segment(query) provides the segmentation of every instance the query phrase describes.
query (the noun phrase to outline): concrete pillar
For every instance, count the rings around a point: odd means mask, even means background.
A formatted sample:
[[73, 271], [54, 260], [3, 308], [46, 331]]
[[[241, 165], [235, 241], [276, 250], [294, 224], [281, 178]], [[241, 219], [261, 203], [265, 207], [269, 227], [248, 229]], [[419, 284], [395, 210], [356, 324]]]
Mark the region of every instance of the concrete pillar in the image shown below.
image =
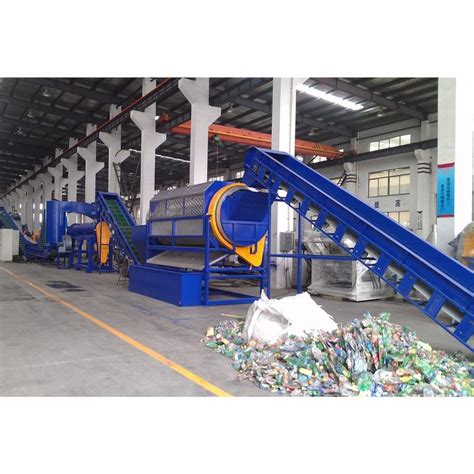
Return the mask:
[[21, 220], [22, 224], [26, 224], [26, 225], [31, 233], [33, 230], [33, 209], [34, 195], [34, 191], [32, 186], [28, 184], [24, 184], [21, 189], [22, 195], [22, 207]]
[[[273, 85], [272, 110], [272, 149], [286, 152], [294, 156], [295, 152], [296, 101], [296, 88], [303, 83], [305, 79], [288, 78], [273, 78]], [[284, 203], [277, 202], [272, 205], [271, 226], [272, 233], [271, 238], [271, 249], [272, 253], [280, 253], [279, 236], [281, 232], [292, 231], [297, 227], [294, 224], [296, 215], [289, 206]], [[276, 258], [271, 260], [274, 265], [272, 266], [271, 285], [272, 288], [285, 288], [289, 279], [286, 275], [292, 275], [292, 266], [291, 259]]]
[[[104, 167], [104, 163], [97, 161], [96, 157], [97, 149], [97, 142], [95, 141], [86, 147], [77, 147], [78, 155], [85, 160], [85, 202], [91, 203], [95, 202], [96, 188], [96, 174]], [[86, 131], [86, 136], [94, 132], [97, 127], [91, 124], [87, 124]]]
[[[143, 111], [132, 110], [130, 115], [132, 120], [141, 132], [141, 158], [140, 177], [140, 220], [141, 224], [145, 224], [149, 208], [149, 204], [154, 195], [155, 185], [155, 154], [156, 148], [162, 144], [166, 139], [166, 134], [156, 132], [156, 105], [152, 104]], [[143, 94], [146, 94], [156, 87], [156, 81], [145, 78], [143, 81]]]
[[13, 211], [19, 212], [20, 210], [21, 197], [17, 190], [10, 192], [10, 196], [11, 196], [13, 201], [12, 202], [13, 206], [12, 211], [15, 210]]
[[48, 171], [54, 178], [54, 199], [62, 201], [62, 189], [64, 184], [63, 171], [63, 166], [60, 162], [56, 167], [48, 167]]
[[431, 198], [432, 194], [431, 183], [431, 155], [429, 150], [418, 149], [414, 151], [417, 162], [417, 181], [416, 190], [417, 212], [416, 233], [422, 238], [427, 239], [432, 230], [432, 217]]
[[[62, 201], [63, 191], [63, 187], [66, 181], [63, 177], [63, 173], [64, 167], [62, 163], [60, 163], [54, 167], [48, 167], [48, 172], [53, 176], [54, 180], [54, 199]], [[57, 148], [55, 151], [55, 158], [57, 158], [64, 150]]]
[[347, 162], [342, 165], [346, 174], [346, 179], [344, 184], [344, 188], [355, 196], [356, 194], [357, 179], [357, 175], [356, 164]]
[[19, 197], [18, 204], [18, 208], [20, 215], [21, 220], [21, 224], [24, 225], [26, 224], [26, 204], [27, 192], [22, 188], [17, 188], [15, 191]]
[[41, 212], [40, 206], [42, 201], [42, 182], [37, 178], [33, 180], [29, 180], [29, 184], [34, 188], [34, 200], [33, 223], [33, 231], [41, 226], [40, 218]]
[[5, 208], [6, 211], [10, 213], [12, 210], [12, 197], [8, 195], [6, 196], [5, 196], [1, 199], [0, 204], [1, 205]]
[[208, 131], [209, 127], [221, 114], [221, 108], [209, 106], [209, 78], [198, 78], [195, 80], [181, 78], [178, 83], [179, 89], [191, 104], [191, 126], [190, 149], [190, 177], [189, 181], [191, 185], [207, 182], [208, 178]]
[[473, 153], [473, 113], [474, 95], [472, 79], [458, 78], [439, 78], [438, 83], [438, 135], [437, 172], [437, 237], [438, 247], [447, 253], [452, 254], [453, 250], [448, 244], [472, 219], [473, 163], [472, 159]]
[[[118, 176], [115, 170], [115, 166], [119, 165], [130, 156], [130, 150], [121, 150], [121, 125], [109, 133], [105, 132], [99, 132], [99, 138], [108, 148], [108, 192], [120, 194], [120, 188]], [[120, 106], [112, 105], [110, 107], [110, 118], [113, 118], [116, 114], [120, 112], [121, 108]]]
[[39, 175], [38, 174], [38, 179], [42, 182], [43, 186], [43, 198], [44, 204], [45, 206], [46, 202], [52, 200], [53, 190], [54, 190], [53, 177], [48, 171], [47, 173], [43, 173]]
[[357, 137], [353, 137], [351, 138], [350, 139], [350, 151], [356, 153], [358, 153], [358, 139]]
[[[41, 201], [43, 205], [43, 209], [38, 211], [38, 220], [41, 213], [43, 216], [43, 222], [44, 220], [45, 213], [46, 207], [46, 202], [51, 200], [52, 198], [53, 189], [54, 185], [53, 184], [53, 180], [52, 176], [48, 173], [40, 173], [37, 178], [42, 185], [42, 192]], [[38, 224], [41, 225], [42, 221]]]
[[[72, 201], [77, 201], [77, 187], [78, 181], [84, 177], [84, 171], [78, 170], [77, 153], [74, 153], [70, 158], [66, 159], [61, 159], [61, 164], [66, 168], [67, 172], [67, 178], [66, 182], [67, 186], [67, 200]], [[79, 216], [71, 212], [68, 216], [68, 224], [70, 225], [79, 222]], [[73, 146], [77, 140], [73, 139], [69, 139], [69, 147]]]

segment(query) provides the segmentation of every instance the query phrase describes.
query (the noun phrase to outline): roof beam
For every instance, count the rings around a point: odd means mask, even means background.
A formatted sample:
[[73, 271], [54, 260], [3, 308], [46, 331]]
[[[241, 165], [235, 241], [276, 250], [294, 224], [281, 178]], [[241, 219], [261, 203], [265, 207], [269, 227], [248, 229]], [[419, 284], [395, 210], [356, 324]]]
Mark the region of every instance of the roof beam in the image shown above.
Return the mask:
[[[268, 79], [254, 78], [250, 78], [241, 81], [233, 87], [224, 91], [218, 91], [218, 93], [209, 98], [210, 105], [219, 106], [223, 103], [232, 102], [241, 95], [246, 93], [267, 82], [268, 82]], [[185, 107], [187, 111], [173, 118], [161, 126], [159, 131], [166, 133], [171, 129], [191, 119], [191, 108], [189, 104]], [[210, 89], [210, 92], [217, 91], [214, 89]]]
[[99, 92], [93, 89], [82, 86], [66, 83], [55, 79], [39, 78], [41, 79], [31, 78], [26, 78], [25, 81], [52, 89], [70, 93], [80, 97], [91, 99], [101, 103], [112, 104], [116, 101], [126, 98], [117, 96], [103, 92]]
[[311, 164], [311, 167], [315, 169], [324, 168], [347, 162], [358, 162], [378, 158], [392, 156], [406, 153], [410, 153], [418, 149], [428, 149], [437, 147], [437, 139], [431, 139], [405, 145], [369, 152], [346, 156], [340, 159], [331, 161], [329, 160], [317, 163]]
[[10, 104], [22, 108], [30, 110], [34, 110], [48, 114], [57, 116], [73, 120], [80, 122], [99, 123], [102, 119], [96, 116], [92, 116], [88, 114], [84, 114], [52, 106], [30, 101], [28, 100], [11, 97], [0, 93], [0, 102]]
[[49, 150], [53, 147], [54, 148], [56, 141], [48, 139], [37, 139], [24, 136], [18, 134], [14, 135], [13, 134], [0, 131], [0, 139], [9, 140], [11, 137], [16, 143], [20, 143], [30, 145], [41, 148], [45, 150]]
[[5, 162], [13, 162], [23, 164], [31, 167], [32, 165], [36, 165], [41, 163], [42, 159], [37, 157], [31, 157], [31, 158], [23, 156], [19, 156], [16, 154], [11, 154], [5, 153], [0, 151], [0, 166]]
[[35, 130], [40, 130], [50, 134], [56, 135], [62, 137], [68, 137], [78, 138], [84, 136], [64, 128], [57, 127], [53, 125], [48, 125], [43, 123], [37, 122], [33, 122], [29, 120], [21, 120], [3, 116], [4, 117], [0, 117], [0, 123], [4, 122], [11, 125], [18, 126]]
[[399, 105], [396, 101], [388, 99], [379, 94], [377, 94], [371, 91], [349, 83], [336, 78], [316, 78], [319, 84], [323, 84], [332, 88], [346, 93], [369, 102], [371, 102], [397, 112], [401, 114], [416, 118], [422, 120], [426, 117], [422, 112], [404, 105]]
[[[300, 114], [296, 113], [296, 121], [315, 128], [325, 130], [339, 135], [351, 137], [354, 136], [354, 132], [347, 127], [341, 126], [335, 124], [333, 125], [323, 121], [315, 119], [307, 114]], [[271, 115], [272, 111], [272, 107], [271, 105], [248, 99], [242, 97], [238, 97], [232, 100], [233, 103], [267, 114]]]

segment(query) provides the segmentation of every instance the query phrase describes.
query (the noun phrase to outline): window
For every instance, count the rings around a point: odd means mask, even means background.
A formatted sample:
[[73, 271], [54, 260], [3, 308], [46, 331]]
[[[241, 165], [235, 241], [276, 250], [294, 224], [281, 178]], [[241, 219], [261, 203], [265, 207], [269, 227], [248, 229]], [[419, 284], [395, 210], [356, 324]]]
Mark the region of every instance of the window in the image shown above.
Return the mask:
[[400, 137], [398, 136], [399, 137], [394, 137], [389, 139], [389, 147], [395, 147], [400, 146]]
[[173, 185], [169, 186], [165, 189], [169, 191], [172, 190], [176, 189], [177, 186], [176, 185]]
[[225, 176], [222, 175], [218, 176], [210, 177], [209, 180], [210, 182], [215, 181], [224, 181], [224, 177]]
[[411, 137], [410, 133], [405, 135], [397, 136], [386, 139], [382, 139], [377, 141], [373, 141], [369, 143], [369, 151], [375, 151], [393, 147], [397, 147], [402, 145], [406, 145], [411, 143]]
[[244, 170], [240, 170], [242, 171], [237, 171], [235, 175], [236, 180], [237, 179], [239, 179], [243, 178], [244, 172]]
[[402, 135], [400, 138], [400, 145], [406, 145], [411, 143], [411, 135], [407, 134], [409, 135]]
[[375, 197], [392, 195], [409, 194], [410, 180], [410, 167], [402, 168], [369, 173], [368, 186], [368, 197]]
[[393, 219], [403, 226], [408, 227], [410, 226], [410, 212], [408, 211], [392, 211], [385, 214], [389, 216], [389, 217]]

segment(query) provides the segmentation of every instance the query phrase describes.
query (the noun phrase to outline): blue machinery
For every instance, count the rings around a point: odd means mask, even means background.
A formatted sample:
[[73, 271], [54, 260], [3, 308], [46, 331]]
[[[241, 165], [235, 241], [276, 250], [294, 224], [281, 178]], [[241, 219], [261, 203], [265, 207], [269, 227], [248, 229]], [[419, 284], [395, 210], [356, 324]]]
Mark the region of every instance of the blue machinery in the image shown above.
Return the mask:
[[150, 202], [150, 215], [146, 228], [146, 263], [142, 265], [131, 265], [129, 290], [182, 306], [227, 304], [252, 302], [256, 297], [235, 291], [227, 285], [238, 280], [253, 280], [263, 289], [266, 283], [266, 268], [262, 265], [268, 222], [268, 200], [266, 194], [249, 190], [244, 184], [221, 182], [211, 182], [160, 193]]
[[[95, 219], [106, 222], [112, 232], [115, 245], [133, 264], [130, 269], [129, 290], [183, 306], [242, 303], [254, 300], [254, 296], [242, 294], [227, 285], [234, 280], [250, 280], [270, 292], [270, 257], [276, 256], [296, 258], [298, 265], [298, 291], [301, 291], [301, 258], [309, 258], [301, 250], [301, 237], [296, 254], [271, 254], [270, 242], [264, 237], [271, 232], [270, 210], [273, 202], [282, 201], [294, 209], [299, 220], [306, 219], [315, 228], [331, 239], [348, 254], [345, 258], [358, 260], [402, 296], [472, 351], [474, 346], [470, 340], [474, 332], [474, 272], [448, 256], [380, 212], [371, 207], [286, 153], [253, 148], [246, 155], [244, 184], [215, 182], [159, 193], [150, 203], [150, 215], [146, 226], [136, 226], [120, 198], [113, 193], [97, 193]], [[8, 220], [4, 213], [0, 212], [0, 221]], [[286, 191], [285, 197], [279, 197], [278, 190]]]
[[[252, 148], [246, 155], [244, 181], [247, 185], [268, 191], [269, 201], [278, 199], [278, 189], [286, 190], [286, 196], [281, 199], [295, 210], [302, 218], [306, 219], [317, 229], [329, 237], [352, 257], [360, 261], [401, 295], [472, 351], [473, 347], [470, 340], [474, 332], [474, 272], [448, 256], [380, 212], [365, 203], [289, 155], [284, 153]], [[411, 294], [414, 289], [422, 297], [416, 300]], [[445, 315], [455, 322], [446, 322]], [[349, 247], [342, 242], [353, 242]], [[268, 247], [267, 254], [272, 253]]]
[[[38, 242], [31, 241], [20, 232], [20, 252], [25, 259], [46, 261], [55, 258], [58, 268], [62, 257], [67, 261], [66, 268], [84, 269], [88, 272], [96, 271], [103, 272], [113, 271], [113, 248], [117, 247], [120, 253], [127, 256], [133, 261], [138, 261], [134, 252], [134, 247], [131, 242], [131, 228], [135, 223], [118, 195], [113, 193], [97, 193], [96, 202], [92, 204], [80, 202], [66, 201], [50, 201], [46, 203], [45, 217]], [[0, 208], [0, 226], [19, 230], [20, 225], [8, 214], [4, 208]], [[75, 213], [90, 217], [92, 223], [67, 225], [67, 213]]]
[[[235, 298], [217, 299], [209, 283], [214, 280], [253, 279], [269, 292], [270, 256], [298, 258], [298, 287], [301, 291], [301, 258], [308, 258], [307, 254], [302, 254], [300, 237], [297, 254], [271, 254], [270, 242], [263, 237], [272, 230], [268, 212], [273, 202], [281, 201], [292, 207], [299, 217], [308, 221], [347, 253], [345, 258], [358, 260], [396, 291], [472, 351], [470, 340], [474, 332], [474, 272], [443, 253], [394, 221], [287, 154], [252, 147], [246, 155], [244, 183], [255, 190], [225, 182], [216, 182], [160, 193], [152, 200], [146, 231], [146, 265], [133, 265], [130, 270], [130, 290], [180, 305], [209, 304], [226, 304], [250, 301], [253, 297], [220, 290], [221, 294], [234, 294]], [[278, 190], [286, 191], [285, 197], [279, 197]], [[232, 261], [232, 255], [239, 255], [239, 261]]]

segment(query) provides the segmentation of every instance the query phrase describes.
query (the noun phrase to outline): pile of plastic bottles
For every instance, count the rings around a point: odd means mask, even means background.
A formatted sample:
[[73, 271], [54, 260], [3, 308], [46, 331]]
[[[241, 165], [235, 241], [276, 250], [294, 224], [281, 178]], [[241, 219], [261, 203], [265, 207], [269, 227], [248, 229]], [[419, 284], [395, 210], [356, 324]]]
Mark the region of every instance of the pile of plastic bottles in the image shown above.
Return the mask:
[[224, 321], [214, 327], [209, 328], [203, 340], [207, 347], [233, 359], [232, 365], [244, 377], [257, 383], [262, 389], [299, 396], [474, 396], [474, 364], [460, 354], [450, 354], [432, 349], [430, 345], [418, 340], [414, 331], [407, 327], [389, 323], [390, 314], [384, 312], [375, 318], [367, 312], [362, 320], [356, 319], [332, 332], [320, 332], [301, 337], [291, 336], [272, 345], [244, 340], [242, 333], [243, 322], [233, 321]]

